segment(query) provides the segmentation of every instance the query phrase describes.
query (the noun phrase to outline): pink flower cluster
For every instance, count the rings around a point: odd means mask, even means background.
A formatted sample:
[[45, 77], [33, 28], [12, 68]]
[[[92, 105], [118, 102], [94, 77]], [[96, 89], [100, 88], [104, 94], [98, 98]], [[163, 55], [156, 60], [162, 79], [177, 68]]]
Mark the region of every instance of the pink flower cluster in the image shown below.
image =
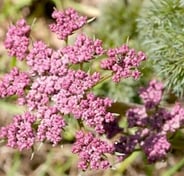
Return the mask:
[[128, 118], [128, 123], [129, 127], [140, 126], [145, 127], [147, 124], [147, 117], [148, 119], [145, 107], [134, 107], [136, 108], [129, 109], [126, 114], [126, 115]]
[[114, 121], [115, 119], [114, 115], [112, 113], [108, 112], [107, 113], [107, 108], [111, 106], [113, 101], [108, 98], [103, 99], [99, 97], [96, 97], [94, 94], [90, 93], [91, 94], [87, 94], [86, 98], [81, 100], [81, 101], [78, 106], [78, 108], [76, 112], [74, 112], [74, 116], [77, 118], [81, 118], [89, 127], [94, 128], [96, 132], [102, 134], [105, 132], [104, 125], [105, 123], [109, 123]]
[[140, 92], [140, 96], [143, 98], [144, 106], [145, 107], [138, 107], [130, 109], [127, 111], [127, 115], [130, 128], [131, 127], [140, 126], [138, 127], [145, 126], [149, 126], [152, 130], [156, 130], [158, 132], [162, 134], [166, 134], [169, 132], [174, 132], [178, 129], [183, 125], [184, 125], [184, 108], [178, 103], [175, 104], [171, 109], [171, 110], [165, 108], [159, 107], [163, 94], [163, 87], [162, 83], [155, 80], [154, 80], [150, 82], [148, 87], [146, 88], [142, 88]]
[[79, 16], [79, 15], [74, 9], [70, 8], [69, 8], [62, 12], [55, 10], [52, 15], [52, 16], [56, 21], [56, 23], [50, 24], [50, 29], [51, 31], [56, 33], [57, 34], [59, 39], [66, 40], [69, 35], [70, 35], [76, 30], [80, 28], [86, 24], [87, 22], [87, 17], [83, 16]]
[[32, 127], [36, 120], [36, 118], [35, 116], [30, 114], [31, 113], [26, 113], [22, 115], [17, 115], [13, 117], [13, 122], [7, 126], [0, 129], [0, 138], [4, 138], [7, 139], [7, 146], [21, 150], [26, 149], [30, 149], [34, 144], [36, 135], [34, 130], [33, 127]]
[[114, 82], [118, 82], [122, 79], [120, 78], [125, 78], [132, 77], [136, 79], [139, 78], [140, 74], [140, 73], [137, 69], [141, 62], [145, 60], [146, 58], [145, 54], [142, 52], [141, 51], [137, 53], [136, 52], [134, 49], [130, 49], [127, 45], [122, 45], [121, 47], [107, 50], [107, 54], [108, 58], [107, 59], [102, 61], [101, 64], [101, 68], [108, 70], [110, 70], [113, 72], [113, 76], [112, 78]]
[[72, 152], [78, 154], [80, 159], [79, 164], [78, 162], [78, 167], [82, 169], [82, 170], [86, 170], [89, 166], [90, 169], [105, 169], [109, 167], [110, 165], [110, 163], [109, 162], [105, 156], [105, 154], [112, 154], [114, 151], [114, 147], [106, 142], [101, 140], [98, 138], [97, 138], [91, 133], [90, 132], [86, 133], [82, 131], [78, 131], [76, 135], [76, 141], [73, 146], [72, 148]]
[[63, 57], [62, 59], [60, 55], [60, 54], [49, 47], [41, 41], [36, 41], [35, 43], [34, 41], [33, 47], [30, 51], [26, 58], [27, 65], [29, 66], [31, 70], [29, 71], [34, 75], [47, 75], [49, 74], [61, 76], [66, 74], [67, 70], [66, 68], [66, 64]]
[[104, 52], [104, 50], [102, 46], [102, 41], [98, 40], [93, 40], [87, 37], [86, 35], [82, 34], [80, 36], [79, 34], [76, 40], [74, 45], [72, 46], [67, 46], [61, 50], [62, 55], [63, 55], [68, 58], [68, 61], [73, 64], [81, 63], [89, 61], [94, 58], [94, 57], [98, 55], [99, 56], [103, 54]]
[[[137, 127], [139, 130], [139, 144], [147, 156], [149, 162], [154, 162], [163, 159], [166, 155], [169, 150], [171, 145], [168, 141], [167, 136], [168, 133], [172, 133], [181, 128], [184, 124], [184, 108], [178, 103], [170, 110], [159, 106], [163, 95], [163, 87], [162, 83], [155, 80], [152, 80], [147, 88], [142, 88], [140, 92], [140, 96], [143, 100], [144, 106], [141, 106], [129, 109], [126, 114], [128, 119], [128, 123], [129, 127]], [[122, 146], [122, 150], [126, 147]], [[145, 132], [146, 129], [146, 134]]]
[[[44, 109], [40, 110], [39, 114], [42, 118], [38, 118], [39, 116], [32, 115], [31, 113], [27, 112], [25, 114], [21, 115], [17, 115], [13, 117], [13, 122], [5, 127], [0, 128], [0, 138], [3, 138], [7, 140], [7, 146], [19, 149], [20, 151], [24, 149], [31, 149], [33, 146], [35, 142], [42, 142], [46, 140], [50, 142], [54, 145], [58, 144], [61, 140], [61, 134], [62, 130], [65, 125], [65, 123], [62, 117], [57, 110], [58, 109], [52, 108], [48, 108], [50, 109]], [[37, 130], [33, 128], [34, 125], [40, 121], [38, 128]]]
[[162, 83], [159, 82], [155, 80], [153, 80], [149, 83], [148, 87], [144, 88], [141, 88], [140, 91], [140, 96], [142, 99], [147, 109], [148, 108], [152, 108], [159, 104], [161, 100], [163, 91], [163, 87]]
[[161, 160], [166, 156], [168, 151], [169, 151], [171, 144], [167, 141], [167, 137], [165, 135], [159, 134], [150, 134], [144, 141], [143, 143], [142, 141], [142, 146], [143, 150], [145, 153], [149, 162], [152, 163], [156, 161]]
[[30, 26], [25, 23], [27, 22], [23, 19], [17, 21], [16, 25], [11, 25], [6, 35], [6, 39], [4, 43], [6, 49], [7, 49], [10, 56], [14, 56], [21, 60], [23, 60], [25, 58], [28, 51], [29, 42]]
[[100, 76], [99, 73], [95, 73], [91, 75], [88, 74], [81, 70], [76, 71], [70, 70], [66, 76], [60, 79], [58, 79], [58, 83], [57, 83], [60, 88], [60, 91], [52, 97], [52, 99], [55, 104], [55, 105], [62, 113], [67, 114], [76, 112], [79, 108], [78, 105], [80, 101], [83, 97], [85, 95], [85, 91], [86, 91], [94, 86], [100, 80]]
[[[12, 69], [9, 74], [5, 75], [0, 82], [0, 98], [15, 95], [18, 97], [18, 104], [25, 105], [29, 111], [22, 115], [17, 115], [13, 117], [13, 122], [6, 126], [0, 128], [0, 138], [5, 139], [8, 146], [22, 150], [32, 148], [35, 142], [49, 142], [54, 146], [60, 143], [62, 139], [62, 132], [68, 124], [68, 115], [72, 115], [75, 121], [78, 121], [80, 128], [84, 128], [85, 132], [81, 131], [77, 132], [76, 137], [76, 141], [73, 146], [73, 153], [78, 153], [80, 160], [79, 167], [86, 171], [87, 168], [96, 169], [104, 169], [110, 166], [105, 154], [114, 154], [114, 149], [119, 147], [118, 151], [122, 152], [121, 148], [128, 147], [124, 153], [131, 153], [137, 144], [137, 138], [125, 139], [121, 138], [121, 145], [111, 145], [106, 141], [101, 140], [101, 135], [111, 138], [124, 130], [118, 124], [118, 120], [113, 113], [107, 111], [113, 103], [112, 99], [95, 96], [92, 90], [94, 86], [101, 83], [104, 79], [99, 72], [91, 71], [91, 73], [85, 71], [73, 64], [79, 64], [84, 63], [101, 56], [106, 53], [109, 58], [101, 63], [102, 68], [112, 71], [114, 75], [112, 77], [115, 82], [119, 82], [121, 78], [132, 76], [136, 79], [140, 74], [137, 69], [141, 61], [145, 60], [145, 55], [141, 52], [136, 53], [134, 49], [130, 49], [127, 45], [117, 48], [107, 50], [103, 49], [102, 42], [97, 39], [93, 40], [82, 34], [77, 37], [73, 45], [68, 46], [55, 50], [46, 45], [43, 41], [33, 41], [33, 45], [28, 48], [29, 42], [30, 27], [26, 24], [25, 20], [19, 20], [15, 26], [10, 26], [5, 41], [5, 46], [11, 56], [15, 56], [20, 60], [24, 59], [29, 67], [28, 72], [21, 72], [16, 68]], [[87, 18], [79, 15], [75, 10], [70, 8], [62, 12], [55, 10], [52, 15], [56, 22], [50, 25], [50, 29], [57, 34], [59, 39], [66, 40], [76, 30], [80, 28], [87, 23]], [[147, 116], [139, 120], [139, 116], [143, 116], [146, 112], [138, 110], [129, 111], [129, 122], [131, 127], [142, 125]], [[179, 109], [171, 112], [180, 119], [181, 112]], [[146, 103], [148, 101], [147, 94], [143, 98]], [[131, 149], [130, 145], [132, 141], [134, 144]], [[158, 86], [153, 85], [151, 90]], [[167, 126], [164, 127], [166, 132]]]
[[181, 104], [177, 103], [176, 103], [174, 107], [172, 109], [170, 113], [170, 118], [168, 118], [164, 121], [167, 121], [163, 124], [162, 128], [164, 133], [165, 131], [166, 135], [168, 132], [174, 132], [178, 129], [182, 127], [184, 124], [184, 108], [182, 108]]
[[39, 114], [41, 118], [41, 122], [38, 126], [37, 133], [37, 140], [42, 142], [45, 140], [50, 141], [54, 146], [58, 144], [61, 140], [62, 139], [61, 136], [62, 130], [66, 125], [66, 124], [63, 118], [59, 113], [59, 111], [55, 108], [52, 107], [48, 108], [44, 108], [40, 109]]
[[4, 76], [0, 82], [0, 97], [4, 97], [14, 95], [22, 96], [24, 93], [24, 89], [29, 85], [30, 81], [29, 75], [27, 73], [23, 72], [20, 72], [15, 66], [8, 74], [4, 75]]

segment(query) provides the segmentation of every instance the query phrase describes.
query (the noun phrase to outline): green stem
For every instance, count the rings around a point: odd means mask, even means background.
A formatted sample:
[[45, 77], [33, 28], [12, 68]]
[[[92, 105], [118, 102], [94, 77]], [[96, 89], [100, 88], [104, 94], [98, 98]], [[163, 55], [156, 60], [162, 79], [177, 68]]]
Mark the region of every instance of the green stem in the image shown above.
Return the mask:
[[79, 65], [81, 71], [82, 69], [83, 71], [83, 63], [80, 63], [80, 67]]
[[138, 154], [139, 156], [141, 152], [137, 151], [134, 152], [127, 158], [121, 163], [120, 164], [117, 169], [118, 173], [123, 173], [135, 160], [138, 156]]
[[13, 57], [11, 60], [11, 61], [10, 65], [11, 69], [16, 66], [17, 61], [16, 57]]
[[79, 125], [80, 131], [83, 127], [84, 129], [84, 125], [81, 119], [77, 119], [78, 127]]
[[184, 167], [184, 157], [180, 162], [175, 165], [162, 174], [162, 176], [174, 176], [180, 169]]
[[110, 78], [112, 77], [112, 73], [109, 75], [104, 76], [101, 80], [98, 80], [100, 81], [96, 83], [93, 87], [93, 88], [98, 85]]
[[130, 5], [129, 4], [128, 0], [124, 0], [125, 7], [126, 6]]
[[11, 169], [9, 169], [6, 175], [9, 176], [16, 175], [17, 172], [18, 174], [18, 171], [21, 165], [20, 160], [21, 162], [20, 154], [21, 153], [17, 152], [13, 154], [15, 155], [14, 156], [12, 162]]
[[67, 46], [69, 42], [68, 36], [65, 41], [65, 45]]

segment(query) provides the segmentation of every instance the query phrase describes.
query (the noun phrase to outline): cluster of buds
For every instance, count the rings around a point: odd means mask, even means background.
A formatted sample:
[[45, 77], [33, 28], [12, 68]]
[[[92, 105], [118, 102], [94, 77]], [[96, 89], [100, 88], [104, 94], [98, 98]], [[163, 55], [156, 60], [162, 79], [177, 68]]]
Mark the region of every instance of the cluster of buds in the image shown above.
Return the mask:
[[[16, 66], [0, 80], [0, 98], [16, 95], [18, 105], [23, 105], [27, 107], [27, 112], [21, 115], [14, 115], [13, 122], [6, 126], [0, 128], [0, 138], [6, 140], [7, 146], [21, 150], [32, 149], [36, 142], [48, 142], [55, 146], [61, 142], [63, 137], [62, 133], [69, 123], [68, 119], [69, 115], [75, 120], [79, 122], [79, 129], [76, 129], [76, 140], [72, 148], [73, 153], [79, 154], [79, 168], [85, 170], [89, 168], [94, 169], [105, 169], [111, 165], [105, 154], [115, 155], [120, 152], [122, 160], [130, 155], [138, 146], [141, 147], [151, 162], [162, 159], [168, 151], [170, 146], [166, 136], [167, 132], [174, 132], [182, 126], [184, 122], [184, 111], [178, 103], [171, 111], [159, 107], [163, 92], [163, 88], [162, 84], [156, 81], [152, 81], [148, 88], [141, 89], [140, 94], [144, 104], [143, 106], [130, 109], [127, 112], [128, 122], [129, 128], [137, 127], [137, 131], [129, 136], [123, 135], [123, 130], [118, 125], [117, 115], [108, 110], [114, 102], [109, 98], [100, 97], [94, 94], [92, 88], [110, 76], [103, 77], [100, 72], [86, 72], [81, 65], [94, 59], [104, 57], [100, 64], [102, 69], [110, 71], [112, 79], [115, 83], [120, 82], [122, 78], [132, 77], [136, 79], [141, 75], [137, 67], [147, 58], [142, 51], [137, 52], [126, 45], [123, 45], [117, 48], [104, 49], [101, 40], [97, 39], [92, 39], [83, 34], [78, 35], [73, 45], [69, 45], [67, 42], [68, 37], [87, 23], [87, 17], [81, 16], [73, 9], [69, 8], [62, 12], [55, 10], [52, 15], [55, 22], [50, 25], [50, 30], [56, 34], [60, 40], [65, 40], [67, 44], [65, 47], [55, 50], [47, 45], [42, 41], [34, 41], [31, 47], [29, 37], [31, 28], [24, 19], [18, 21], [15, 25], [11, 25], [7, 33], [4, 45], [10, 56], [14, 56], [18, 59], [25, 62], [29, 67], [28, 71], [21, 72]], [[122, 136], [118, 141], [114, 143], [108, 140], [117, 134], [121, 132]], [[106, 140], [102, 139], [106, 135]]]
[[149, 162], [152, 163], [164, 159], [169, 151], [171, 145], [169, 141], [168, 134], [174, 133], [184, 125], [184, 108], [177, 102], [171, 109], [165, 108], [161, 106], [161, 102], [163, 95], [163, 86], [161, 82], [154, 80], [152, 80], [146, 88], [141, 88], [139, 94], [142, 99], [143, 104], [136, 107], [130, 108], [126, 113], [128, 124], [128, 129], [136, 128], [135, 134], [127, 135], [123, 135], [115, 144], [115, 151], [121, 154], [120, 158], [121, 160], [129, 156], [133, 152], [138, 149], [143, 151], [146, 155]]

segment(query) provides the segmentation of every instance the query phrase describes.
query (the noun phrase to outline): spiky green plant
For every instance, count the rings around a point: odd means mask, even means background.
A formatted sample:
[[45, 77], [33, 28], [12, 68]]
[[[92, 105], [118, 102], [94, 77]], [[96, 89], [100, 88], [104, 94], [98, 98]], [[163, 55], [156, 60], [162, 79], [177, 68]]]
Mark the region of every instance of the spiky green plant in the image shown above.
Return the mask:
[[157, 73], [162, 77], [165, 82], [167, 89], [172, 91], [178, 96], [182, 96], [184, 92], [184, 19], [184, 0], [150, 0], [145, 2], [144, 6], [141, 12], [140, 18], [138, 20], [138, 28], [140, 39], [142, 46], [147, 53], [150, 59], [154, 59], [154, 65]]

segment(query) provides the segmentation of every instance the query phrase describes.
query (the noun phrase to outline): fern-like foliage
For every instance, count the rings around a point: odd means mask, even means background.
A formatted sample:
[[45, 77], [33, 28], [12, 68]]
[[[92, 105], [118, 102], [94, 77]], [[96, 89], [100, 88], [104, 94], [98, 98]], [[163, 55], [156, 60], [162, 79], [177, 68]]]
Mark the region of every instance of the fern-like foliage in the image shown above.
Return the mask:
[[142, 44], [143, 48], [148, 54], [149, 58], [153, 59], [156, 71], [161, 75], [165, 82], [167, 90], [172, 90], [176, 95], [181, 97], [184, 93], [184, 0], [151, 0], [150, 2], [146, 1], [141, 12], [140, 18], [138, 20], [138, 28], [140, 40]]

